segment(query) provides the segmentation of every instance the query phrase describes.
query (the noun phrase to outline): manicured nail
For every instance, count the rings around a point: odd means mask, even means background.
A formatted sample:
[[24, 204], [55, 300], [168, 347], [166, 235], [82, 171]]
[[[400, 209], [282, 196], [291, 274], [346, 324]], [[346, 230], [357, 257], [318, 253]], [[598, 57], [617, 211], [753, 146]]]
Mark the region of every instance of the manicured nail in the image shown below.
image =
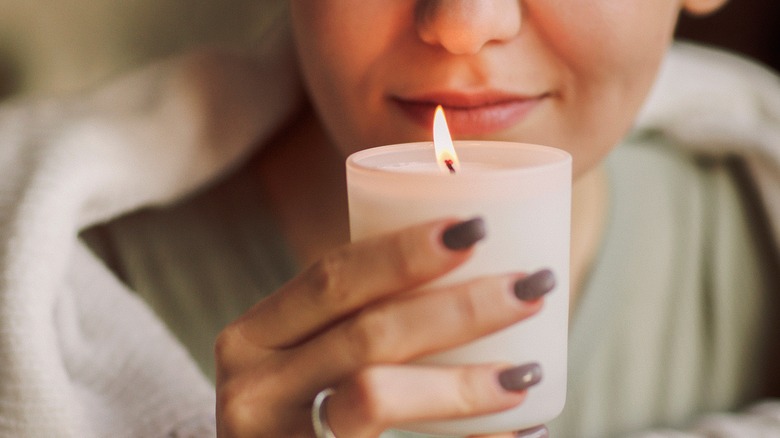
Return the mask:
[[485, 228], [483, 219], [479, 218], [475, 218], [470, 220], [465, 221], [452, 225], [445, 230], [442, 235], [442, 241], [445, 247], [451, 250], [463, 250], [471, 247], [478, 241], [485, 237]]
[[532, 428], [523, 430], [524, 431], [519, 431], [515, 433], [515, 437], [520, 438], [549, 438], [549, 432], [546, 426], [543, 425]]
[[507, 391], [522, 391], [540, 382], [542, 378], [542, 373], [541, 368], [538, 363], [531, 363], [503, 370], [499, 373], [498, 377], [500, 385]]
[[555, 277], [551, 270], [543, 269], [517, 281], [514, 286], [514, 292], [517, 298], [523, 301], [532, 301], [537, 299], [549, 292], [555, 287]]

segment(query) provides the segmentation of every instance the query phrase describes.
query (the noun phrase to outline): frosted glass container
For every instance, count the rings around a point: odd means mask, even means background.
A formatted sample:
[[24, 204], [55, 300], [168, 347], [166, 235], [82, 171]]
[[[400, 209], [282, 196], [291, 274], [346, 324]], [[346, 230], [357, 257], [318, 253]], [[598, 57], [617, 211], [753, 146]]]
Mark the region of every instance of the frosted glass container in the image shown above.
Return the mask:
[[532, 273], [543, 268], [550, 268], [556, 276], [556, 288], [545, 296], [545, 304], [540, 312], [528, 319], [503, 330], [454, 349], [423, 358], [419, 362], [433, 364], [466, 364], [492, 362], [504, 362], [519, 365], [537, 361], [542, 367], [543, 381], [529, 389], [527, 398], [520, 406], [499, 413], [463, 419], [409, 424], [404, 429], [419, 432], [444, 435], [465, 435], [517, 430], [542, 424], [556, 417], [564, 407], [566, 387], [571, 189], [571, 156], [564, 151], [544, 146], [507, 142], [477, 141], [456, 141], [455, 146], [462, 168], [455, 174], [440, 171], [436, 163], [432, 142], [400, 144], [369, 149], [352, 154], [347, 160], [347, 176], [351, 237], [355, 240], [430, 220], [453, 216], [463, 219], [483, 217], [488, 236], [477, 244], [472, 258], [457, 269], [431, 284], [438, 285], [459, 282], [478, 276], [516, 272]]

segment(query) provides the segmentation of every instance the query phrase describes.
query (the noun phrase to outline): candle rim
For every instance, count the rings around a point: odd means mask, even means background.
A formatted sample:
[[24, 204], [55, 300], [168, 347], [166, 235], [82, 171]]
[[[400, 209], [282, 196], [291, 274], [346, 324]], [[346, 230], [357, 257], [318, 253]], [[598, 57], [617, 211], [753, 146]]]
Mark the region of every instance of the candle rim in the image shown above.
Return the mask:
[[501, 150], [516, 150], [520, 148], [546, 154], [552, 157], [549, 161], [538, 164], [521, 166], [521, 165], [491, 168], [489, 172], [461, 172], [454, 174], [447, 172], [424, 173], [420, 172], [407, 172], [398, 168], [370, 166], [363, 163], [367, 159], [378, 156], [395, 153], [402, 153], [406, 151], [418, 151], [422, 145], [431, 150], [431, 164], [436, 165], [433, 141], [414, 142], [386, 145], [365, 149], [353, 153], [346, 159], [346, 165], [350, 172], [366, 175], [391, 175], [402, 174], [410, 178], [482, 178], [503, 178], [509, 175], [517, 173], [529, 174], [540, 172], [546, 172], [561, 166], [571, 166], [572, 157], [567, 151], [549, 146], [528, 143], [504, 141], [458, 140], [453, 142], [458, 150], [463, 153], [464, 157], [469, 155], [471, 151], [466, 150], [482, 149], [487, 146]]

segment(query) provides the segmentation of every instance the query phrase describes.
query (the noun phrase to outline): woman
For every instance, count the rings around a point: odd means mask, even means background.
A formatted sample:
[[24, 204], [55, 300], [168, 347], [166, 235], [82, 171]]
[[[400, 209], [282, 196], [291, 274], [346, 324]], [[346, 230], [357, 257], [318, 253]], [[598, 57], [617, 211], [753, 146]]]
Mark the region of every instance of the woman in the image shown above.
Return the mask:
[[[763, 373], [765, 344], [749, 339], [768, 339], [771, 258], [763, 252], [753, 214], [730, 165], [717, 162], [708, 167], [674, 149], [674, 139], [639, 131], [624, 142], [632, 144], [607, 155], [628, 135], [664, 61], [680, 7], [701, 14], [718, 9], [724, 0], [641, 2], [450, 1], [344, 2], [334, 1], [290, 3], [295, 50], [315, 116], [305, 112], [268, 141], [248, 163], [219, 182], [165, 210], [133, 216], [94, 231], [95, 245], [117, 273], [145, 297], [184, 339], [189, 323], [209, 332], [257, 296], [248, 290], [276, 288], [297, 266], [309, 266], [220, 332], [216, 348], [217, 428], [222, 436], [311, 436], [311, 402], [324, 388], [334, 389], [321, 411], [335, 437], [373, 436], [408, 421], [470, 416], [518, 405], [544, 372], [534, 364], [490, 364], [442, 369], [404, 366], [413, 357], [457, 345], [534, 315], [550, 288], [550, 274], [518, 272], [474, 281], [424, 296], [407, 293], [416, 285], [439, 276], [468, 259], [482, 233], [479, 220], [449, 218], [348, 245], [342, 162], [348, 153], [371, 146], [428, 139], [433, 104], [443, 103], [455, 136], [550, 144], [569, 151], [574, 159], [571, 385], [567, 409], [549, 428], [563, 436], [611, 436], [654, 427], [683, 427], [706, 411], [736, 409], [760, 398], [770, 382]], [[97, 132], [108, 144], [124, 137], [159, 145], [159, 133], [171, 137], [157, 158], [126, 167], [145, 174], [109, 175], [116, 165], [92, 179], [66, 175], [61, 194], [84, 193], [72, 226], [79, 228], [138, 206], [178, 198], [234, 162], [252, 140], [265, 137], [284, 112], [271, 104], [287, 100], [266, 93], [263, 83], [274, 70], [261, 65], [258, 71], [231, 56], [207, 55], [173, 63], [173, 74], [148, 71], [87, 100], [92, 107], [111, 107], [131, 89], [152, 89], [152, 106], [140, 96], [120, 126], [133, 126], [136, 119], [151, 128]], [[204, 387], [186, 366], [179, 386], [144, 378], [145, 387], [163, 386], [166, 400], [180, 396], [194, 407], [179, 410], [176, 422], [208, 427], [195, 419], [203, 400], [187, 393], [186, 383]], [[80, 301], [70, 307], [94, 309], [85, 314], [109, 327], [128, 327], [132, 322], [105, 321], [106, 309]], [[34, 275], [26, 283], [11, 275], [5, 290], [38, 290]], [[67, 357], [65, 374], [81, 376], [92, 364]], [[87, 189], [104, 178], [123, 181], [97, 196]], [[53, 343], [68, 352], [70, 337], [41, 340], [40, 353]], [[178, 356], [154, 367], [161, 375], [187, 361]], [[22, 259], [15, 247], [6, 257], [12, 274]], [[20, 183], [22, 194], [40, 194], [32, 180]], [[35, 209], [20, 208], [14, 218], [35, 218]], [[126, 415], [129, 425], [145, 415], [141, 407]], [[134, 358], [156, 350], [140, 341]], [[90, 423], [96, 413], [86, 410], [75, 424]], [[95, 289], [91, 282], [76, 276], [79, 288]], [[11, 387], [0, 394], [5, 400], [20, 389]], [[121, 193], [133, 194], [133, 200], [114, 200]], [[185, 341], [197, 357], [199, 345]], [[740, 418], [721, 427], [740, 427]], [[541, 427], [523, 433], [546, 434]], [[642, 113], [651, 123], [656, 113]], [[190, 118], [178, 119], [183, 107]], [[13, 377], [30, 378], [23, 370]]]

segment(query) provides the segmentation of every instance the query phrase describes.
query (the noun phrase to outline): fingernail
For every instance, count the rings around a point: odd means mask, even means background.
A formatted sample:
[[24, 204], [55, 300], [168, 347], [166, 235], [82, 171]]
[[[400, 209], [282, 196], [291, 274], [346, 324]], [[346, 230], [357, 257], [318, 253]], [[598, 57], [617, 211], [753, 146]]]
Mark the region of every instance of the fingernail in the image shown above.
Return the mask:
[[542, 373], [541, 368], [538, 363], [531, 363], [503, 370], [499, 373], [498, 377], [500, 385], [507, 391], [522, 391], [540, 382], [542, 378]]
[[515, 433], [515, 437], [520, 438], [549, 438], [549, 432], [546, 426], [543, 425], [532, 428], [523, 430], [524, 431], [519, 431]]
[[449, 227], [442, 233], [442, 241], [444, 246], [451, 250], [461, 250], [469, 248], [475, 243], [485, 237], [485, 228], [483, 219], [479, 218], [475, 218], [470, 220], [464, 221], [453, 225]]
[[523, 301], [532, 301], [537, 299], [549, 292], [554, 288], [556, 282], [554, 274], [549, 269], [543, 269], [532, 274], [517, 281], [514, 286], [514, 292], [517, 298]]

